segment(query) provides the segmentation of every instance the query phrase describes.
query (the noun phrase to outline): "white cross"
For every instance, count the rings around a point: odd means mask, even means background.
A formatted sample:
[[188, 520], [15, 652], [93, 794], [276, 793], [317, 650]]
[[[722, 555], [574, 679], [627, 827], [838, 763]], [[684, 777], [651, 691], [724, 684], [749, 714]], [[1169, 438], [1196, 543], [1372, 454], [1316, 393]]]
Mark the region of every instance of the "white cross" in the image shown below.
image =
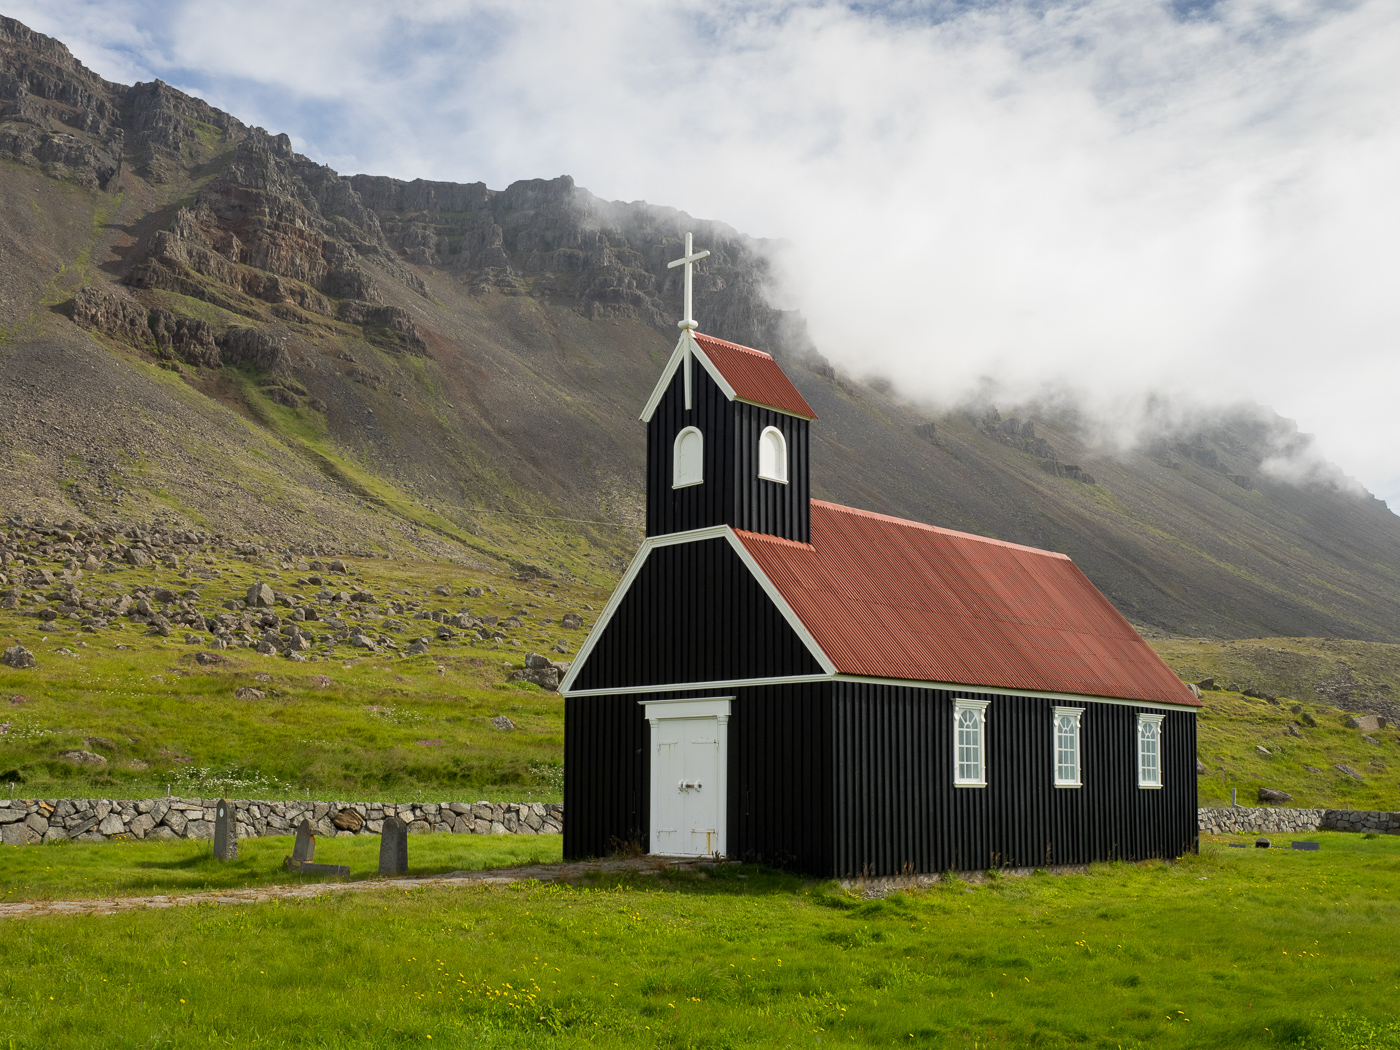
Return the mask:
[[[684, 315], [678, 326], [685, 331], [692, 332], [699, 327], [692, 316], [692, 268], [693, 264], [709, 256], [709, 249], [693, 253], [692, 233], [687, 232], [685, 236], [685, 254], [683, 258], [668, 262], [668, 268], [684, 266]], [[687, 342], [684, 364], [684, 389], [686, 410], [691, 410], [692, 403], [691, 353]]]
[[684, 318], [678, 323], [680, 328], [694, 331], [698, 326], [692, 317], [692, 265], [710, 255], [709, 249], [698, 252], [692, 252], [692, 234], [688, 232], [685, 237], [685, 257], [667, 263], [669, 269], [684, 265]]

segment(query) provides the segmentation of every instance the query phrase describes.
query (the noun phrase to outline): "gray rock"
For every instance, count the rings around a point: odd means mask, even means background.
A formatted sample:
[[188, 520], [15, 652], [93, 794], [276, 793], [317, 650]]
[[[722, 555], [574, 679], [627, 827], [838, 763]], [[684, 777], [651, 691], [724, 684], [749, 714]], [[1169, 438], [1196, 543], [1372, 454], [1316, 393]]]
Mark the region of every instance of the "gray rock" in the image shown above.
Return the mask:
[[32, 668], [37, 665], [37, 661], [33, 653], [20, 644], [5, 650], [0, 660], [11, 668], [22, 669]]
[[1346, 718], [1345, 725], [1349, 728], [1362, 730], [1369, 733], [1378, 731], [1384, 725], [1384, 720], [1374, 715], [1360, 715]]
[[1293, 796], [1290, 794], [1281, 790], [1261, 786], [1258, 790], [1258, 798], [1260, 802], [1277, 803], [1292, 801]]
[[257, 582], [248, 589], [245, 601], [248, 607], [271, 607], [275, 605], [276, 596], [274, 590], [264, 582]]
[[1298, 728], [1292, 723], [1285, 724], [1284, 732], [1288, 735], [1294, 737], [1301, 737], [1301, 734]]
[[499, 715], [492, 718], [492, 724], [496, 729], [506, 731], [514, 730], [516, 727], [513, 721], [505, 715]]
[[428, 822], [421, 820], [414, 820], [408, 824], [407, 832], [411, 834], [425, 834], [431, 832], [431, 827]]
[[182, 809], [171, 808], [165, 815], [162, 823], [173, 831], [174, 835], [178, 837], [184, 837], [186, 832], [189, 821]]
[[156, 822], [149, 813], [144, 813], [134, 817], [129, 826], [129, 830], [138, 838], [145, 838], [156, 826]]
[[1338, 763], [1333, 766], [1334, 769], [1356, 780], [1360, 781], [1364, 779], [1357, 771], [1348, 765]]
[[58, 753], [57, 758], [77, 765], [94, 766], [103, 766], [107, 765], [107, 759], [103, 756], [94, 752], [80, 749], [70, 749]]
[[4, 826], [0, 831], [0, 839], [6, 845], [18, 846], [34, 844], [41, 841], [41, 835], [25, 823], [12, 823]]
[[1272, 752], [1263, 746], [1261, 745], [1256, 745], [1255, 749], [1257, 753], [1263, 756], [1271, 756]]
[[106, 836], [118, 835], [125, 832], [126, 828], [119, 814], [117, 813], [109, 813], [106, 817], [102, 819], [97, 828], [100, 833]]
[[214, 833], [214, 826], [212, 821], [200, 820], [190, 820], [186, 827], [185, 837], [202, 840], [212, 840]]

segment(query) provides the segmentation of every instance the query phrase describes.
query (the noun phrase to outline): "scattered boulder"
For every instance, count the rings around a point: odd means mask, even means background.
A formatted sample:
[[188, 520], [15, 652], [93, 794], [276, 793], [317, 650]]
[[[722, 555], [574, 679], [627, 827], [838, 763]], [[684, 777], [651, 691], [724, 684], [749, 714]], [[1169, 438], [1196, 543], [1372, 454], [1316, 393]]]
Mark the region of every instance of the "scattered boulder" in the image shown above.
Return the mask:
[[516, 726], [511, 719], [503, 715], [497, 715], [492, 720], [492, 724], [496, 729], [506, 731], [514, 730]]
[[563, 654], [566, 654], [570, 652], [569, 648], [563, 640], [561, 640], [551, 647], [551, 651]]
[[237, 689], [235, 693], [235, 698], [241, 700], [262, 700], [266, 698], [266, 693], [262, 690], [251, 687], [244, 686]]
[[1258, 790], [1258, 797], [1259, 801], [1269, 803], [1279, 803], [1288, 802], [1293, 800], [1293, 796], [1290, 794], [1281, 790], [1267, 787], [1260, 787]]
[[[1188, 689], [1196, 699], [1202, 699], [1202, 692], [1199, 686], [1193, 683], [1186, 683]], [[566, 617], [563, 625], [567, 628], [569, 625]]]
[[561, 620], [561, 626], [565, 629], [573, 630], [580, 629], [583, 625], [583, 619], [579, 614], [571, 612], [565, 614]]
[[249, 607], [271, 607], [275, 605], [276, 596], [274, 590], [264, 582], [259, 582], [249, 588], [245, 601]]
[[1196, 764], [1196, 772], [1198, 776], [1205, 775], [1208, 771], [1206, 765], [1197, 757]]
[[211, 652], [201, 652], [196, 654], [194, 658], [196, 662], [202, 665], [210, 665], [225, 664], [230, 662], [228, 657]]
[[1379, 746], [1381, 742], [1379, 739], [1363, 733], [1362, 738], [1363, 741], [1370, 744]]
[[1304, 764], [1302, 767], [1303, 770], [1309, 773], [1317, 774], [1323, 772], [1319, 768]]
[[33, 653], [21, 645], [16, 645], [4, 651], [2, 659], [5, 664], [15, 669], [25, 669], [37, 666], [37, 661]]
[[427, 638], [419, 638], [412, 643], [405, 651], [406, 655], [414, 656], [428, 653], [429, 645]]
[[1196, 683], [1199, 689], [1205, 691], [1214, 691], [1219, 689], [1213, 678], [1205, 678]]
[[438, 586], [433, 589], [433, 593], [442, 596], [450, 596], [452, 593], [450, 586], [444, 584]]
[[1261, 745], [1255, 745], [1255, 751], [1259, 754], [1267, 757], [1272, 755], [1272, 752], [1268, 749]]
[[1299, 719], [1306, 725], [1310, 727], [1317, 727], [1317, 722], [1313, 715], [1307, 712], [1302, 712]]
[[103, 756], [94, 752], [80, 749], [72, 749], [59, 752], [57, 757], [61, 760], [79, 765], [100, 767], [107, 765], [107, 759]]
[[129, 548], [125, 554], [125, 560], [131, 565], [137, 567], [145, 567], [151, 565], [151, 559], [145, 552], [135, 548]]
[[1283, 731], [1288, 735], [1294, 737], [1302, 737], [1298, 727], [1291, 723], [1286, 723]]
[[1332, 766], [1335, 770], [1344, 774], [1356, 780], [1361, 781], [1364, 779], [1361, 774], [1348, 765], [1339, 763]]
[[1383, 719], [1375, 715], [1362, 715], [1346, 717], [1345, 724], [1348, 728], [1357, 729], [1367, 732], [1376, 732], [1385, 724]]

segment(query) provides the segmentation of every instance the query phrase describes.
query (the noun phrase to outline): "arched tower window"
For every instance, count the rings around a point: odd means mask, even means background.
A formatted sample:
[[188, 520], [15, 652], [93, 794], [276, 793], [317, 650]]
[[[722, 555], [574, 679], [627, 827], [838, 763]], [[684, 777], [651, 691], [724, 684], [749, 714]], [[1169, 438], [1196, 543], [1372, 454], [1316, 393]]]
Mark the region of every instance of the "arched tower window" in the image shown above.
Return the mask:
[[761, 432], [758, 445], [758, 475], [761, 479], [783, 483], [788, 483], [788, 460], [786, 439], [781, 431], [770, 425]]
[[701, 433], [696, 427], [687, 427], [680, 432], [675, 439], [673, 453], [673, 489], [703, 483], [703, 438]]

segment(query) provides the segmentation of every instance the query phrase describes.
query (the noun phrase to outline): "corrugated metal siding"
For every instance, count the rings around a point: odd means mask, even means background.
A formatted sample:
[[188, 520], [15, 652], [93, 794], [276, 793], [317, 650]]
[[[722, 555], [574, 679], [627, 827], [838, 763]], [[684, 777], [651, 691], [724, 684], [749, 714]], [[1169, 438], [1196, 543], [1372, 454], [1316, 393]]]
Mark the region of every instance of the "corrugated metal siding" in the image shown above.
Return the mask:
[[[733, 406], [735, 418], [733, 428], [735, 461], [733, 475], [735, 511], [728, 523], [738, 528], [807, 543], [810, 536], [810, 423], [806, 420], [755, 406], [737, 402]], [[763, 429], [771, 425], [782, 432], [787, 442], [789, 481], [785, 484], [759, 479], [758, 474], [758, 442]]]
[[704, 354], [717, 368], [739, 398], [812, 419], [816, 418], [816, 414], [769, 354], [703, 334], [695, 333], [695, 339]]
[[[727, 832], [729, 856], [819, 875], [831, 872], [830, 684], [814, 684], [745, 688], [734, 691], [728, 730]], [[647, 694], [624, 694], [566, 700], [564, 856], [569, 859], [606, 855], [633, 841], [649, 850], [650, 732], [640, 701], [716, 695], [694, 690]]]
[[[734, 504], [734, 413], [731, 403], [702, 365], [692, 362], [692, 409], [684, 409], [684, 366], [678, 369], [647, 427], [647, 536], [662, 535], [731, 522]], [[702, 432], [704, 483], [679, 489], [672, 488], [674, 441], [682, 429], [692, 425]]]
[[634, 697], [620, 696], [567, 697], [565, 703], [565, 786], [564, 856], [569, 859], [607, 855], [634, 844], [646, 850], [649, 827], [649, 727]]
[[1190, 711], [1168, 712], [1163, 730], [1164, 788], [1139, 790], [1136, 779], [1136, 708], [1086, 701], [1082, 732], [1083, 788], [1054, 788], [1051, 745], [1052, 708], [1063, 701], [992, 695], [986, 724], [987, 788], [954, 787], [952, 692], [885, 685], [836, 682], [832, 710], [834, 875], [894, 875], [905, 871], [928, 872], [1178, 856], [1196, 845], [1195, 715]]
[[590, 653], [573, 686], [579, 690], [814, 674], [823, 670], [725, 539], [717, 538], [655, 547]]
[[739, 537], [841, 673], [1108, 697], [1196, 706], [1200, 703], [1074, 564], [1064, 556], [812, 500], [810, 545], [798, 546], [745, 530]]

